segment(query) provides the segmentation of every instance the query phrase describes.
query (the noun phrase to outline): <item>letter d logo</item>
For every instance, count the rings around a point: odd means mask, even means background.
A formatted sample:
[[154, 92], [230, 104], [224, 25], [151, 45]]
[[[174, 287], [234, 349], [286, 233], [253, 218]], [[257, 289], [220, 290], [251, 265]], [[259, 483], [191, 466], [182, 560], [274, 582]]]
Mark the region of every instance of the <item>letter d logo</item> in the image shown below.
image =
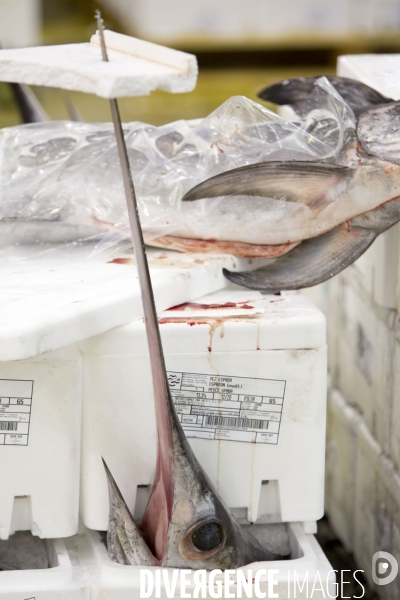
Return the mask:
[[374, 583], [381, 586], [386, 585], [394, 581], [398, 573], [398, 563], [394, 556], [386, 552], [381, 551], [374, 554], [372, 561], [372, 576]]

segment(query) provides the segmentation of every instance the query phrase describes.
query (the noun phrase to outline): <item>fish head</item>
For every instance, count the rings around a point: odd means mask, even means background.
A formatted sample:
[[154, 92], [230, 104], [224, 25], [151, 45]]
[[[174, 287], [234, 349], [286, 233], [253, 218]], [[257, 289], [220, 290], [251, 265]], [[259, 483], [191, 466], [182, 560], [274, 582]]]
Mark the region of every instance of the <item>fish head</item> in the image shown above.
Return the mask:
[[238, 523], [228, 507], [223, 502], [197, 460], [187, 440], [173, 407], [171, 395], [168, 388], [167, 393], [168, 400], [163, 406], [168, 408], [157, 422], [158, 430], [158, 456], [156, 473], [152, 491], [140, 527], [136, 525], [110, 472], [106, 466], [110, 499], [110, 512], [108, 538], [108, 551], [113, 559], [123, 564], [128, 564], [197, 569], [232, 569], [257, 561], [278, 558], [265, 548]]

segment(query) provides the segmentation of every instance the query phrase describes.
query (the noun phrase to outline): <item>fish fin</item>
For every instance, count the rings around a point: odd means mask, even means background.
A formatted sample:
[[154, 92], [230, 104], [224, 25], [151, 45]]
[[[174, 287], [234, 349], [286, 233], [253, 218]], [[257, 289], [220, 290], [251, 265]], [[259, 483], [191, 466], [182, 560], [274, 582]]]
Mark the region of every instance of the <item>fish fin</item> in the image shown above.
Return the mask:
[[46, 112], [33, 92], [30, 87], [24, 84], [10, 83], [11, 88], [22, 119], [23, 123], [29, 123], [49, 121], [50, 119]]
[[318, 77], [312, 77], [308, 78], [302, 77], [297, 78], [292, 78], [283, 80], [272, 85], [268, 86], [260, 91], [257, 96], [263, 100], [280, 105], [289, 105], [306, 100], [311, 92]]
[[121, 564], [132, 565], [155, 566], [156, 562], [133, 519], [131, 514], [115, 481], [104, 459], [102, 459], [107, 478], [109, 494], [109, 527], [107, 537], [107, 543], [108, 553], [112, 559]]
[[230, 281], [248, 288], [257, 290], [267, 293], [274, 293], [284, 290], [296, 290], [313, 286], [329, 279], [351, 264], [370, 246], [377, 236], [377, 231], [342, 225], [318, 237], [303, 241], [300, 245], [287, 254], [277, 259], [274, 263], [249, 272], [232, 272], [224, 269], [223, 273]]
[[354, 170], [348, 167], [325, 163], [306, 161], [272, 161], [249, 165], [231, 170], [210, 178], [191, 189], [184, 196], [182, 200], [187, 201], [231, 195], [246, 195], [273, 198], [279, 200], [296, 202], [312, 206], [316, 201], [320, 204], [324, 202], [324, 197], [327, 192], [341, 182], [352, 177]]
[[[329, 82], [356, 113], [360, 112], [367, 109], [371, 106], [375, 106], [391, 102], [392, 100], [384, 96], [374, 89], [359, 81], [348, 78], [336, 76], [326, 76]], [[309, 78], [295, 78], [284, 80], [263, 89], [258, 95], [261, 99], [280, 105], [301, 105], [308, 100], [308, 96], [313, 90], [314, 85], [319, 77], [311, 77]]]
[[376, 235], [379, 235], [400, 221], [400, 197], [398, 197], [386, 202], [374, 209], [355, 217], [351, 220], [351, 224], [356, 227], [367, 229], [374, 231]]

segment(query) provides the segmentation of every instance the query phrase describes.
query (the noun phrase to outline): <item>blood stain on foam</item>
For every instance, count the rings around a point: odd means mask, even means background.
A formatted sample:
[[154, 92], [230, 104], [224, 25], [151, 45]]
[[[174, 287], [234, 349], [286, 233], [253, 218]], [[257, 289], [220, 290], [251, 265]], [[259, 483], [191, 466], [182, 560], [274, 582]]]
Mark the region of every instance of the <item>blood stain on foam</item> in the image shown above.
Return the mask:
[[123, 258], [116, 258], [106, 262], [108, 263], [106, 264], [135, 264], [135, 262], [133, 258], [125, 257], [121, 257]]
[[191, 302], [188, 302], [171, 307], [167, 310], [172, 311], [183, 311], [187, 309], [198, 310], [212, 310], [230, 308], [249, 309], [253, 309], [254, 307], [246, 303], [235, 303], [231, 302], [207, 304]]

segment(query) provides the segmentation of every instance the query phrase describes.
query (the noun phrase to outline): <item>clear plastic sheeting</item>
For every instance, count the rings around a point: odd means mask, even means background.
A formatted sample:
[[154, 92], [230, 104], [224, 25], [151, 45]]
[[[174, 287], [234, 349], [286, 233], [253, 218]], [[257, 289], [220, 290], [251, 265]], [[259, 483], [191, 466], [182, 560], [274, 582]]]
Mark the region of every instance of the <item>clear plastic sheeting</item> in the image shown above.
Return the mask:
[[[229, 231], [229, 222], [236, 221], [239, 241], [256, 244], [250, 215], [239, 225], [243, 217], [243, 202], [240, 208], [230, 198], [207, 201], [182, 203], [181, 198], [189, 189], [212, 176], [234, 168], [265, 161], [281, 161], [302, 160], [341, 162], [341, 151], [355, 127], [354, 115], [325, 77], [317, 81], [314, 92], [316, 107], [299, 123], [289, 122], [249, 99], [239, 96], [231, 98], [206, 118], [193, 121], [179, 121], [159, 127], [137, 122], [123, 125], [146, 242], [157, 244], [161, 236], [198, 237], [202, 239], [232, 240], [235, 230]], [[78, 239], [94, 239], [97, 247], [109, 246], [116, 239], [129, 236], [128, 219], [121, 173], [112, 125], [69, 122], [47, 122], [19, 126], [2, 130], [0, 134], [1, 167], [0, 226], [2, 246], [25, 243], [69, 243]], [[255, 200], [257, 217], [261, 217], [263, 227], [269, 225], [268, 211], [275, 211], [276, 199], [268, 202]], [[101, 233], [106, 233], [104, 243], [98, 240]]]

